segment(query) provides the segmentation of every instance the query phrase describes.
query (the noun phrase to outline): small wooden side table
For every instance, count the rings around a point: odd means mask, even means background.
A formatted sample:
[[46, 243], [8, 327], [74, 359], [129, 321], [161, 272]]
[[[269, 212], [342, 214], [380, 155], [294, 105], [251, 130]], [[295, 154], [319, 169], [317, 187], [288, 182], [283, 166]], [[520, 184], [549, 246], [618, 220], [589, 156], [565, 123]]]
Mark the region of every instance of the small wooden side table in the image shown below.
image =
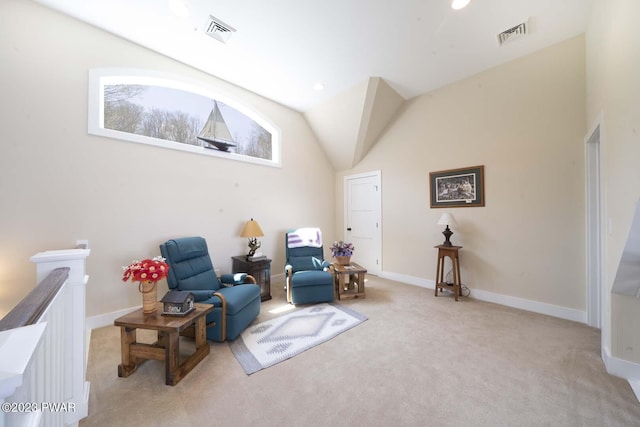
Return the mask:
[[[195, 310], [184, 316], [162, 316], [163, 304], [158, 301], [156, 313], [144, 314], [141, 308], [115, 320], [114, 324], [121, 327], [121, 348], [122, 362], [118, 367], [118, 377], [129, 377], [145, 359], [152, 359], [165, 361], [165, 376], [167, 385], [175, 385], [195, 367], [211, 351], [206, 339], [206, 314], [214, 310], [214, 305], [194, 303]], [[180, 364], [179, 338], [192, 324], [195, 328], [195, 352]], [[157, 330], [157, 343], [152, 344], [138, 343], [136, 339], [136, 329]]]
[[334, 276], [335, 289], [337, 287], [337, 295], [339, 300], [346, 299], [365, 298], [365, 278], [367, 270], [354, 262], [347, 266], [334, 263], [330, 266]]
[[261, 287], [261, 301], [271, 300], [270, 287], [270, 282], [271, 276], [270, 271], [271, 259], [265, 259], [254, 261], [249, 261], [246, 259], [246, 255], [232, 256], [232, 273], [246, 273], [252, 276], [256, 279], [256, 283]]
[[[436, 274], [435, 296], [438, 297], [438, 290], [449, 289], [453, 290], [455, 301], [458, 301], [458, 297], [462, 296], [461, 291], [461, 281], [459, 259], [458, 251], [463, 247], [459, 246], [451, 246], [437, 245], [438, 252], [437, 275]], [[453, 284], [447, 284], [446, 281], [444, 271], [445, 257], [449, 257], [452, 262], [452, 266]]]

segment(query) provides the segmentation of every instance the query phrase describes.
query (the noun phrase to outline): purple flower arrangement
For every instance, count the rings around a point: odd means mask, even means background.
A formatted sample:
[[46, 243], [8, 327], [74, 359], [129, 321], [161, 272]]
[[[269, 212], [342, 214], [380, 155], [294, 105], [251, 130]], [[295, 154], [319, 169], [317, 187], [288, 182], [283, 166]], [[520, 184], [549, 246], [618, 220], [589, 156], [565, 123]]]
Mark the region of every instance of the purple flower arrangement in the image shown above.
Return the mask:
[[341, 241], [335, 241], [330, 248], [333, 257], [340, 256], [351, 256], [355, 249], [352, 243], [349, 243]]

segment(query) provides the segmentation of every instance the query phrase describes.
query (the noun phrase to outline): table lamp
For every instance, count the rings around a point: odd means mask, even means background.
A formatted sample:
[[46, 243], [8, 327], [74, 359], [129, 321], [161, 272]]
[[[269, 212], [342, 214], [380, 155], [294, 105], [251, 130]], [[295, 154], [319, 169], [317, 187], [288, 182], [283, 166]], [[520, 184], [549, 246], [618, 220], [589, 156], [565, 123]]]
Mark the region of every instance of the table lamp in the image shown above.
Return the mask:
[[246, 222], [240, 236], [248, 238], [248, 245], [250, 249], [246, 259], [250, 259], [254, 255], [257, 249], [262, 245], [258, 242], [257, 237], [265, 236], [259, 225], [252, 217], [251, 220]]
[[442, 246], [451, 247], [452, 243], [450, 242], [450, 238], [453, 233], [450, 229], [448, 225], [457, 225], [456, 221], [454, 217], [451, 213], [444, 213], [440, 218], [437, 224], [447, 226], [443, 232], [444, 237], [445, 235], [445, 240]]

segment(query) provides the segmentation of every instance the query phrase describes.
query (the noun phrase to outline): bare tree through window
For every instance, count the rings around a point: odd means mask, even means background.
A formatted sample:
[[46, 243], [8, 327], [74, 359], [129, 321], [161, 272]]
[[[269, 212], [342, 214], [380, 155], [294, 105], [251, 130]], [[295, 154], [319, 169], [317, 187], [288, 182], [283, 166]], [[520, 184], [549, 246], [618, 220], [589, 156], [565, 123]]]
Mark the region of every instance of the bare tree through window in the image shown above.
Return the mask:
[[[166, 87], [135, 84], [114, 84], [104, 86], [104, 128], [163, 140], [204, 147], [225, 152], [232, 152], [242, 155], [269, 160], [273, 159], [272, 134], [250, 117], [222, 102], [194, 93]], [[229, 135], [222, 139], [211, 132]]]

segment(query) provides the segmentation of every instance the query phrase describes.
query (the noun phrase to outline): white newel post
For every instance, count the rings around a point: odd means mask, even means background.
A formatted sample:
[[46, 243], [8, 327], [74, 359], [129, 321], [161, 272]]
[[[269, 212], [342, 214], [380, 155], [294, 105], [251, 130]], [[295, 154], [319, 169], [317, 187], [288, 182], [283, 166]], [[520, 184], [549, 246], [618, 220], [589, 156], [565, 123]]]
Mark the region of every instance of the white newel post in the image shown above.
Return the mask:
[[[27, 370], [46, 327], [46, 322], [27, 326], [0, 332], [0, 361], [2, 361], [2, 366], [0, 369], [0, 404], [4, 404], [6, 399], [14, 393], [24, 382]], [[5, 409], [0, 412], [0, 427], [5, 427]], [[36, 415], [35, 419], [40, 420], [39, 415]]]
[[68, 403], [73, 404], [75, 410], [66, 412], [64, 416], [64, 425], [76, 424], [80, 420], [88, 415], [88, 407], [90, 383], [86, 381], [86, 353], [87, 349], [86, 336], [86, 286], [88, 279], [86, 272], [86, 259], [90, 253], [90, 249], [67, 249], [41, 252], [31, 257], [31, 261], [37, 264], [36, 270], [38, 284], [53, 270], [60, 267], [70, 267], [69, 276], [66, 285], [66, 305], [69, 309], [64, 321], [65, 337], [65, 354], [69, 355], [64, 362], [64, 371], [72, 381], [64, 383], [64, 393]]

